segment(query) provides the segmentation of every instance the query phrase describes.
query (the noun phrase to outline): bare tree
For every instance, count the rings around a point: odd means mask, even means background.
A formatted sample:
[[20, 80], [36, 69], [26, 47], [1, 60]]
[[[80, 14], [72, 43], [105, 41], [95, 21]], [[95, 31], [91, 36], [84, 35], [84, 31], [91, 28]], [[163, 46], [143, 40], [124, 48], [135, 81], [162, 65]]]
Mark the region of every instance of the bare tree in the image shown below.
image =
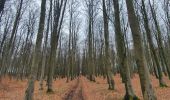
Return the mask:
[[116, 38], [117, 50], [118, 59], [118, 63], [120, 67], [121, 71], [120, 73], [122, 73], [122, 78], [124, 85], [125, 83], [126, 94], [124, 99], [126, 100], [130, 100], [130, 98], [137, 99], [137, 98], [134, 93], [131, 82], [130, 73], [129, 67], [127, 65], [127, 58], [126, 58], [127, 56], [125, 44], [125, 41], [124, 36], [121, 30], [120, 17], [119, 5], [119, 1], [117, 0], [113, 0], [114, 7], [115, 21], [115, 34]]
[[49, 53], [47, 53], [48, 43], [48, 38], [50, 27], [51, 22], [52, 18], [51, 20], [52, 12], [52, 0], [50, 0], [50, 7], [48, 15], [47, 24], [47, 29], [46, 29], [44, 42], [43, 51], [42, 58], [43, 56], [42, 61], [41, 75], [40, 78], [40, 90], [43, 90], [43, 81], [45, 72], [45, 68], [47, 64], [48, 58], [47, 60], [48, 56], [47, 54]]
[[68, 64], [70, 65], [67, 65], [67, 82], [69, 81], [69, 77], [70, 77], [72, 81], [74, 78], [74, 70], [76, 66], [76, 55], [78, 52], [77, 53], [78, 49], [77, 46], [78, 38], [78, 34], [80, 27], [80, 23], [78, 19], [79, 15], [78, 17], [79, 12], [77, 12], [77, 7], [79, 6], [79, 2], [76, 0], [71, 0], [69, 4], [69, 18], [70, 16], [69, 21], [69, 42], [68, 47], [69, 45], [68, 50]]
[[36, 41], [36, 45], [33, 52], [33, 58], [31, 68], [31, 72], [29, 77], [28, 86], [25, 92], [25, 100], [31, 100], [33, 99], [34, 87], [34, 83], [36, 79], [38, 69], [38, 65], [40, 61], [39, 59], [41, 58], [39, 58], [41, 55], [41, 48], [43, 35], [45, 22], [45, 18], [46, 6], [46, 0], [42, 0], [41, 5], [41, 11], [40, 16], [39, 27]]
[[128, 17], [130, 25], [131, 31], [132, 31], [132, 35], [134, 43], [135, 57], [136, 63], [138, 67], [138, 70], [140, 78], [141, 87], [144, 99], [147, 100], [156, 100], [156, 97], [154, 91], [150, 82], [148, 68], [145, 66], [144, 61], [144, 57], [142, 44], [141, 35], [139, 23], [137, 17], [136, 17], [134, 8], [133, 4], [133, 0], [126, 0], [126, 2], [128, 13]]
[[150, 31], [148, 18], [145, 8], [146, 10], [144, 0], [142, 0], [142, 11], [144, 22], [144, 26], [146, 31], [147, 37], [147, 38], [151, 52], [153, 56], [154, 57], [152, 57], [155, 62], [155, 63], [157, 67], [159, 76], [159, 80], [160, 86], [164, 86], [162, 87], [166, 86], [165, 82], [163, 81], [161, 67], [159, 63], [159, 60], [157, 55], [156, 54], [155, 47], [154, 49], [154, 44], [152, 38], [151, 31]]
[[53, 14], [54, 18], [53, 29], [51, 35], [51, 43], [50, 43], [51, 45], [49, 65], [48, 73], [47, 78], [47, 85], [48, 87], [47, 92], [53, 92], [52, 87], [52, 83], [54, 70], [53, 70], [56, 64], [56, 52], [58, 44], [61, 31], [61, 28], [63, 21], [65, 11], [67, 2], [67, 0], [58, 0], [54, 2], [54, 16]]
[[105, 3], [105, 0], [101, 0], [103, 1], [103, 16], [104, 30], [105, 45], [105, 54], [104, 61], [106, 70], [108, 85], [109, 83], [109, 88], [110, 90], [114, 90], [115, 87], [114, 86], [113, 73], [112, 75], [111, 68], [110, 52], [109, 43], [109, 32], [108, 28], [109, 28], [108, 23], [108, 19], [107, 15], [108, 17]]

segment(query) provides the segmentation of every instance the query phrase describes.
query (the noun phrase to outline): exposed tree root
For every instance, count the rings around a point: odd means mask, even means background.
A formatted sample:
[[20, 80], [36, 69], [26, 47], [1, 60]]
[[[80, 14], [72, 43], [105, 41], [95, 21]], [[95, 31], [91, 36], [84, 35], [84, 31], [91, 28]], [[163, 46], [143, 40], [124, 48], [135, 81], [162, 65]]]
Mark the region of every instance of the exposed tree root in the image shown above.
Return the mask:
[[141, 100], [135, 95], [136, 96], [132, 96], [127, 94], [125, 95], [123, 100]]
[[51, 89], [47, 89], [47, 93], [49, 94], [53, 94], [55, 92]]

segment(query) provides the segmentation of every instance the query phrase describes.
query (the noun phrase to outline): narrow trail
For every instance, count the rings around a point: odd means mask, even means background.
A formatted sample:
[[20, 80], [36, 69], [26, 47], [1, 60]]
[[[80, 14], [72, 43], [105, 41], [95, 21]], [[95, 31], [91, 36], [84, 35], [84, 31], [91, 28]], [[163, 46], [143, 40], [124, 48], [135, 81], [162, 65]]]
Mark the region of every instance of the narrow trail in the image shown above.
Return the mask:
[[75, 85], [76, 86], [73, 86], [69, 92], [68, 92], [63, 100], [84, 100], [84, 99], [82, 91], [82, 84], [81, 77], [78, 77], [77, 81]]

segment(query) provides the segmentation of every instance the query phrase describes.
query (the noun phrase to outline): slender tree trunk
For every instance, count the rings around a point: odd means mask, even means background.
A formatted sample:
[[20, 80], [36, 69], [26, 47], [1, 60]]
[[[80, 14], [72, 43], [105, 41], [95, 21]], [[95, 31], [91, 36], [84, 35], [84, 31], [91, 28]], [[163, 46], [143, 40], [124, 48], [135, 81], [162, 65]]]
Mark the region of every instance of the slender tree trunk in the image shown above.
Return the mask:
[[119, 1], [117, 0], [113, 0], [114, 7], [115, 21], [115, 30], [117, 49], [118, 59], [118, 63], [121, 69], [123, 83], [125, 84], [126, 92], [125, 98], [123, 99], [128, 100], [134, 99], [134, 100], [138, 99], [137, 98], [134, 93], [131, 82], [130, 73], [129, 67], [127, 65], [127, 57], [126, 59], [127, 55], [126, 52], [125, 41], [124, 36], [121, 30], [120, 20], [120, 16], [119, 13], [120, 15], [119, 6]]
[[94, 2], [96, 1], [92, 0], [88, 0], [88, 4], [89, 2], [88, 7], [88, 17], [89, 15], [88, 20], [88, 57], [87, 55], [88, 59], [88, 72], [89, 76], [88, 77], [90, 81], [95, 81], [94, 73], [94, 69], [95, 65], [94, 67], [93, 54], [94, 54], [93, 51], [93, 41], [94, 31], [93, 33], [94, 29], [93, 31], [94, 25]]
[[143, 13], [144, 25], [146, 31], [147, 37], [147, 38], [149, 45], [152, 55], [152, 58], [155, 62], [156, 66], [158, 70], [159, 80], [160, 86], [163, 87], [165, 86], [166, 88], [166, 85], [164, 81], [163, 81], [161, 68], [158, 57], [156, 54], [153, 41], [152, 38], [151, 32], [149, 28], [149, 23], [147, 15], [145, 8], [144, 0], [142, 0], [142, 13], [143, 11], [142, 15]]
[[152, 87], [149, 77], [149, 72], [147, 67], [145, 66], [144, 61], [144, 56], [142, 47], [142, 43], [140, 29], [138, 28], [140, 28], [137, 18], [135, 14], [133, 3], [133, 0], [126, 0], [126, 2], [128, 13], [128, 17], [130, 25], [131, 31], [132, 31], [132, 35], [134, 43], [135, 57], [136, 63], [138, 67], [138, 70], [140, 78], [141, 87], [144, 99], [145, 100], [156, 100], [156, 98], [153, 87]]
[[[59, 6], [58, 2], [59, 3], [58, 1], [55, 6], [56, 6], [56, 9], [53, 10], [55, 10], [54, 15], [55, 13], [54, 18], [54, 24], [53, 28], [54, 28], [51, 34], [51, 43], [50, 56], [48, 73], [47, 78], [47, 91], [48, 93], [53, 92], [52, 85], [54, 70], [54, 69], [56, 65], [56, 56], [57, 52], [56, 52], [59, 41], [60, 33], [63, 20], [64, 15], [67, 2], [67, 0], [63, 1], [65, 0], [63, 0]], [[61, 17], [61, 21], [60, 19]]]
[[43, 56], [42, 62], [42, 66], [40, 80], [40, 90], [43, 90], [43, 82], [45, 71], [45, 66], [47, 65], [47, 61], [45, 60], [49, 60], [47, 58], [47, 48], [48, 40], [48, 36], [49, 32], [50, 24], [51, 21], [49, 21], [53, 19], [51, 19], [52, 9], [52, 0], [50, 0], [50, 8], [47, 22], [47, 28], [46, 33], [45, 37], [46, 35], [45, 39], [43, 51], [42, 58]]
[[3, 47], [7, 38], [8, 32], [9, 34], [9, 30], [10, 26], [9, 28], [10, 24], [10, 21], [9, 16], [6, 20], [6, 21], [4, 29], [4, 33], [2, 37], [2, 40], [0, 44], [0, 56], [3, 50]]
[[108, 24], [107, 13], [105, 4], [105, 0], [103, 0], [103, 13], [104, 27], [104, 31], [105, 45], [105, 54], [104, 61], [106, 69], [107, 79], [109, 86], [109, 88], [110, 90], [114, 90], [115, 89], [114, 85], [115, 85], [113, 78], [113, 74], [111, 68], [111, 64], [110, 60], [111, 62], [110, 57], [110, 53], [108, 52], [110, 52], [109, 48], [110, 50], [109, 45], [109, 35]]
[[155, 27], [157, 31], [157, 39], [156, 37], [157, 41], [158, 47], [160, 55], [160, 57], [162, 60], [163, 61], [164, 61], [166, 67], [168, 72], [169, 80], [170, 78], [170, 66], [168, 64], [167, 57], [166, 59], [165, 52], [163, 46], [162, 38], [162, 34], [160, 30], [159, 24], [157, 20], [156, 14], [153, 7], [152, 6], [150, 0], [149, 1], [149, 5], [151, 10], [151, 14], [153, 18], [155, 25]]
[[45, 20], [46, 4], [46, 0], [42, 0], [41, 4], [41, 8], [40, 19], [38, 32], [37, 37], [36, 44], [33, 54], [33, 58], [31, 67], [31, 71], [30, 76], [28, 82], [28, 86], [25, 92], [25, 100], [31, 100], [33, 99], [34, 87], [34, 83], [36, 79], [38, 69], [38, 65], [40, 61], [39, 59], [41, 58], [39, 58], [41, 55], [41, 47], [43, 35]]
[[6, 67], [5, 65], [6, 68], [11, 67], [10, 65], [12, 60], [11, 57], [12, 56], [14, 51], [13, 51], [15, 46], [14, 43], [15, 45], [16, 35], [18, 28], [20, 20], [22, 7], [23, 3], [23, 0], [20, 0], [18, 5], [19, 5], [17, 10], [14, 22], [11, 34], [9, 41], [6, 48], [7, 50], [5, 53], [5, 58], [3, 59], [7, 60], [3, 63], [6, 63]]

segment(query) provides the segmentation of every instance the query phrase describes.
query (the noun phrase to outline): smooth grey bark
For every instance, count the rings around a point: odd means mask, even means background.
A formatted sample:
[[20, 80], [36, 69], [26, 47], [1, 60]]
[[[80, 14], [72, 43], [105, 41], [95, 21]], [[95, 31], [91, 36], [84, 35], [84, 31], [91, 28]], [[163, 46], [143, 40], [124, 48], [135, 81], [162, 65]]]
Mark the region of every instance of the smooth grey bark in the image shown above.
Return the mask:
[[114, 85], [115, 85], [113, 77], [113, 73], [111, 71], [111, 64], [110, 55], [109, 40], [109, 32], [108, 27], [109, 29], [108, 22], [107, 13], [106, 9], [105, 0], [101, 0], [104, 1], [101, 3], [103, 3], [102, 7], [103, 5], [103, 16], [104, 30], [105, 45], [105, 53], [104, 60], [105, 66], [107, 77], [107, 81], [109, 85], [109, 90], [114, 90], [115, 89]]
[[144, 22], [144, 26], [146, 31], [147, 37], [147, 38], [151, 52], [152, 54], [151, 53], [152, 58], [155, 62], [156, 66], [158, 70], [159, 80], [160, 86], [163, 87], [165, 86], [166, 88], [166, 85], [164, 81], [163, 82], [163, 78], [161, 68], [158, 57], [156, 54], [155, 47], [154, 49], [154, 44], [152, 38], [151, 32], [149, 27], [149, 23], [147, 15], [145, 6], [144, 1], [145, 0], [142, 0], [142, 11]]
[[14, 46], [15, 43], [17, 30], [18, 30], [18, 26], [20, 21], [21, 13], [23, 2], [23, 0], [20, 0], [18, 6], [17, 11], [15, 17], [14, 23], [12, 29], [11, 36], [10, 34], [9, 42], [8, 42], [6, 47], [5, 48], [6, 52], [4, 52], [5, 54], [3, 55], [5, 55], [2, 62], [2, 66], [4, 66], [4, 72], [2, 73], [4, 73], [8, 70], [6, 69], [12, 66], [10, 66], [11, 64], [11, 60], [12, 62], [11, 56], [13, 55], [14, 51], [15, 44]]
[[59, 4], [59, 1], [56, 2], [55, 7], [57, 9], [54, 9], [54, 24], [53, 29], [51, 35], [51, 44], [50, 42], [51, 47], [50, 51], [49, 64], [47, 79], [47, 91], [48, 93], [53, 92], [52, 85], [54, 70], [55, 65], [56, 67], [56, 56], [57, 52], [56, 52], [59, 41], [60, 34], [61, 32], [61, 28], [63, 20], [66, 7], [67, 1], [68, 0], [62, 0]]
[[149, 4], [151, 11], [151, 13], [154, 23], [157, 33], [156, 36], [157, 34], [156, 38], [158, 46], [159, 53], [160, 55], [160, 60], [161, 58], [163, 62], [164, 60], [164, 63], [167, 69], [169, 78], [170, 80], [170, 66], [168, 65], [168, 61], [166, 56], [164, 55], [166, 55], [163, 47], [162, 37], [162, 33], [160, 29], [159, 22], [157, 21], [157, 17], [153, 7], [152, 8], [151, 1], [149, 0]]
[[133, 4], [133, 0], [126, 0], [127, 9], [128, 13], [128, 19], [130, 24], [131, 32], [132, 30], [132, 35], [134, 43], [135, 57], [136, 63], [138, 67], [138, 71], [140, 79], [141, 87], [144, 100], [156, 100], [156, 98], [153, 87], [152, 87], [149, 77], [149, 71], [147, 67], [145, 66], [144, 61], [144, 56], [143, 52], [144, 54], [142, 47], [142, 42], [140, 28], [138, 20], [135, 14], [135, 12]]
[[124, 99], [127, 100], [136, 99], [134, 100], [138, 99], [134, 93], [134, 91], [132, 87], [130, 75], [130, 71], [128, 66], [127, 65], [127, 52], [126, 54], [127, 50], [126, 52], [125, 41], [124, 36], [121, 30], [120, 17], [119, 4], [119, 0], [113, 0], [114, 9], [115, 21], [115, 30], [116, 42], [117, 46], [116, 44], [118, 59], [118, 65], [119, 65], [121, 70], [123, 83], [125, 84], [126, 95], [125, 95]]
[[39, 58], [41, 55], [41, 48], [43, 35], [45, 22], [45, 17], [46, 13], [45, 15], [46, 9], [46, 0], [42, 0], [41, 4], [41, 8], [40, 19], [38, 32], [36, 41], [36, 45], [33, 52], [33, 58], [31, 67], [31, 71], [28, 82], [28, 86], [25, 92], [25, 98], [23, 99], [27, 100], [31, 100], [33, 99], [34, 89], [34, 85], [36, 78], [38, 69], [38, 65], [40, 61], [39, 59], [41, 58]]
[[47, 25], [47, 30], [46, 31], [44, 44], [42, 58], [43, 56], [42, 63], [41, 73], [40, 80], [40, 90], [43, 90], [43, 81], [45, 72], [45, 68], [47, 64], [47, 59], [48, 61], [47, 57], [48, 59], [47, 54], [47, 50], [48, 38], [50, 27], [50, 23], [52, 19], [51, 20], [52, 12], [52, 0], [50, 0], [50, 8], [48, 16]]

